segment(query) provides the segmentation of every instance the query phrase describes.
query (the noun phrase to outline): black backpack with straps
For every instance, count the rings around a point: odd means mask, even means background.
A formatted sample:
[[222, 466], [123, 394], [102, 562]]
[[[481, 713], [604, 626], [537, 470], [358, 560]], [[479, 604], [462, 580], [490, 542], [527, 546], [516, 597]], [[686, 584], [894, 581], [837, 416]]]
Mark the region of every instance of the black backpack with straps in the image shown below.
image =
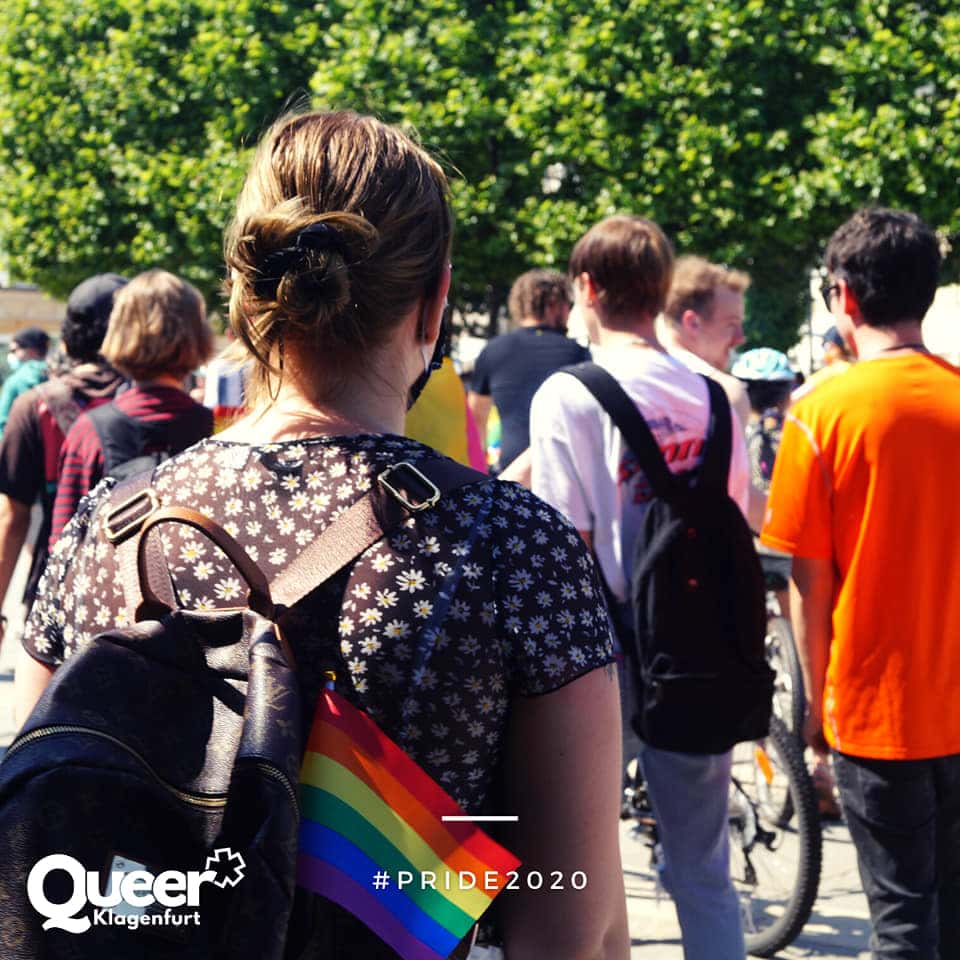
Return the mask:
[[[311, 935], [293, 909], [298, 838], [297, 780], [304, 745], [296, 665], [285, 634], [291, 608], [414, 514], [433, 506], [443, 493], [488, 478], [450, 460], [398, 463], [382, 472], [370, 490], [327, 527], [270, 584], [234, 538], [203, 514], [185, 507], [160, 505], [146, 474], [117, 486], [105, 513], [107, 537], [120, 553], [119, 571], [132, 625], [105, 631], [68, 659], [57, 671], [0, 765], [0, 955], [6, 960], [166, 960], [225, 960], [242, 957], [270, 960], [302, 955], [301, 936]], [[184, 523], [202, 532], [229, 558], [250, 589], [244, 605], [209, 613], [179, 610], [156, 528], [163, 523]], [[154, 877], [154, 893], [166, 871], [214, 874], [200, 886], [200, 905], [147, 905], [135, 924], [111, 918], [88, 899], [83, 875], [93, 873], [98, 897], [108, 897], [110, 873], [132, 878], [138, 870]], [[182, 916], [182, 923], [165, 922], [164, 912]], [[41, 860], [46, 878], [30, 875]], [[184, 895], [168, 883], [166, 894]]]
[[123, 480], [154, 468], [167, 459], [210, 435], [213, 429], [213, 412], [206, 407], [196, 404], [170, 419], [152, 421], [130, 416], [118, 408], [114, 400], [87, 411], [87, 416], [97, 434], [103, 455], [103, 476]]
[[634, 549], [629, 601], [633, 625], [618, 630], [634, 678], [637, 710], [631, 721], [636, 733], [654, 748], [707, 755], [725, 752], [736, 743], [768, 735], [774, 675], [765, 658], [766, 610], [764, 581], [748, 524], [727, 490], [732, 441], [730, 407], [722, 387], [705, 376], [710, 402], [708, 432], [700, 468], [685, 475], [671, 473], [654, 437], [636, 404], [608, 372], [589, 362], [564, 370], [583, 383], [613, 420], [642, 469], [652, 493]]

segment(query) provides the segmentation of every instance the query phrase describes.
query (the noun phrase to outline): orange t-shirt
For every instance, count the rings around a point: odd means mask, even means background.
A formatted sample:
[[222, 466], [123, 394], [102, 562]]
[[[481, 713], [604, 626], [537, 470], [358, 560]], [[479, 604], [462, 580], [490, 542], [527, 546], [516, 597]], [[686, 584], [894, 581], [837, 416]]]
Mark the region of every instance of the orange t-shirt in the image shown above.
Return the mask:
[[838, 579], [832, 618], [832, 640], [823, 702], [825, 735], [834, 748], [853, 755], [881, 759], [916, 759], [960, 753], [960, 712], [955, 701], [960, 691], [960, 370], [930, 355], [910, 354], [871, 359], [824, 383], [790, 409], [775, 464], [762, 543], [798, 556], [833, 559]]

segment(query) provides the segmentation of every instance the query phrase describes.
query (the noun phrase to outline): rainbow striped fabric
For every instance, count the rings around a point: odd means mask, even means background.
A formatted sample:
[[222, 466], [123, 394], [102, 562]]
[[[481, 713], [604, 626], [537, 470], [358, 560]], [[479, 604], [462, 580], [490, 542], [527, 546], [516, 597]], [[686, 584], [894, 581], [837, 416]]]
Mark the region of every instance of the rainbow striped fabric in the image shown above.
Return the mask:
[[449, 795], [363, 713], [328, 688], [321, 694], [301, 772], [300, 785], [301, 825], [297, 883], [329, 898], [355, 915], [406, 960], [441, 960], [449, 955], [504, 886], [519, 861], [470, 822], [444, 822], [441, 817], [466, 815]]

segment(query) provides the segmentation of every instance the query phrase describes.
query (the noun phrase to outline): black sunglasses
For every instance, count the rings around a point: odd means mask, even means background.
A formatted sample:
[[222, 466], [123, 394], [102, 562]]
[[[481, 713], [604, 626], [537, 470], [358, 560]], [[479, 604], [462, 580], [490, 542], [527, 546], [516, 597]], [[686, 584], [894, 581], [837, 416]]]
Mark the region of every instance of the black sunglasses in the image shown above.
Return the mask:
[[821, 294], [825, 305], [828, 311], [832, 311], [832, 297], [835, 293], [839, 293], [839, 285], [836, 281], [832, 282], [826, 276], [821, 283]]

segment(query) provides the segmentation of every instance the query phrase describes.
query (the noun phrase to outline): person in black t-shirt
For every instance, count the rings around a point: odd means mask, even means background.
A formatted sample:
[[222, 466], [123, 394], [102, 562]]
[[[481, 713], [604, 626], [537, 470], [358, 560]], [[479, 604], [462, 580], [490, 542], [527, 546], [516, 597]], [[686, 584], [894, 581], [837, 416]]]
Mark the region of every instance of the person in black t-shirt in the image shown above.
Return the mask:
[[555, 271], [539, 269], [525, 272], [515, 282], [511, 290], [508, 303], [511, 318], [519, 328], [493, 338], [481, 352], [475, 366], [469, 402], [482, 438], [486, 433], [487, 420], [492, 405], [496, 404], [501, 420], [501, 449], [498, 470], [501, 471], [529, 447], [529, 410], [534, 393], [549, 375], [561, 368], [589, 359], [589, 350], [565, 336], [570, 306], [570, 293], [567, 278]]

